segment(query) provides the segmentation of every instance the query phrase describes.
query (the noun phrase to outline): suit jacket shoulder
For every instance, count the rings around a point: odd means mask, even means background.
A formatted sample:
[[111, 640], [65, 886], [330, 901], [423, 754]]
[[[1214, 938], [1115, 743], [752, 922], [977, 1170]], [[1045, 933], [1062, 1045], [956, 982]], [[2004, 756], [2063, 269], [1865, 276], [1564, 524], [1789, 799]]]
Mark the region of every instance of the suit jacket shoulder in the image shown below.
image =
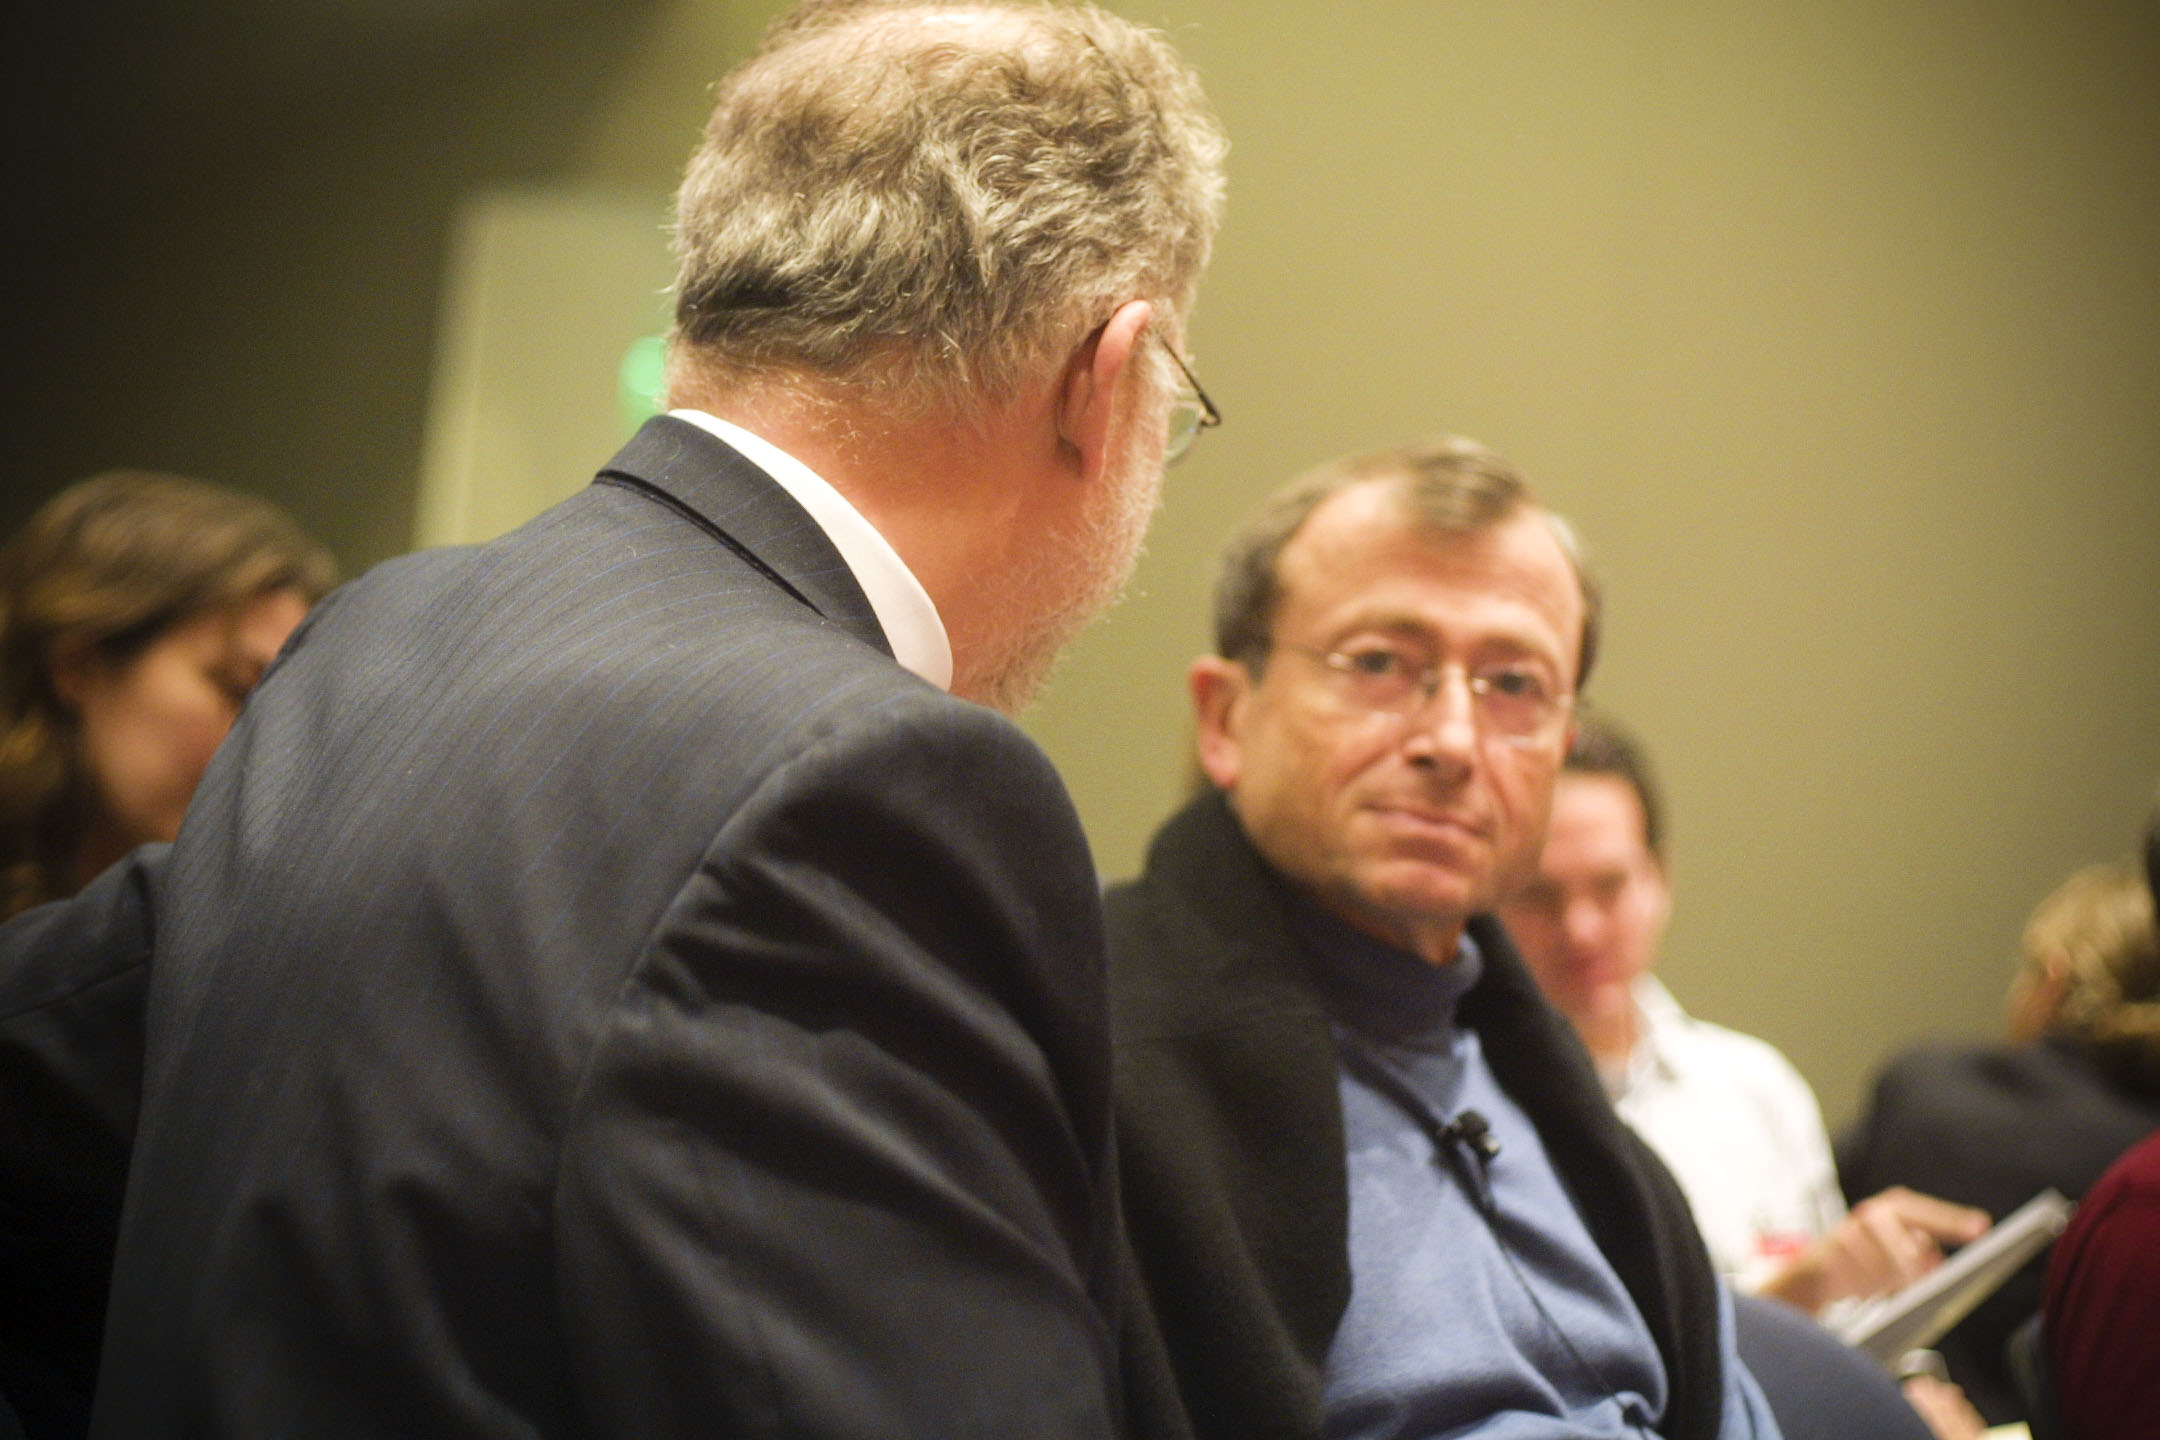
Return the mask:
[[1011, 724], [901, 672], [831, 543], [785, 493], [696, 426], [655, 420], [592, 486], [498, 542], [393, 561], [339, 591], [257, 693], [207, 777], [172, 857], [152, 976], [142, 1117], [116, 1266], [98, 1433], [492, 1433], [509, 1415], [534, 1434], [933, 1434], [963, 1410], [991, 1434], [1024, 1405], [1048, 1434], [1098, 1434], [1108, 1423], [1107, 1091], [1097, 908], [1079, 826], [1045, 759]]
[[[580, 1078], [557, 1190], [568, 1324], [615, 1414], [655, 1413], [702, 1391], [714, 1401], [770, 1388], [812, 1349], [821, 1384], [789, 1398], [784, 1434], [1088, 1433], [1107, 1426], [1115, 1254], [1107, 1114], [1108, 1064], [1091, 871], [1044, 761], [985, 711], [901, 706], [879, 724], [843, 726], [791, 759], [736, 811], [658, 924]], [[624, 1325], [624, 1316], [649, 1316], [663, 1330]]]

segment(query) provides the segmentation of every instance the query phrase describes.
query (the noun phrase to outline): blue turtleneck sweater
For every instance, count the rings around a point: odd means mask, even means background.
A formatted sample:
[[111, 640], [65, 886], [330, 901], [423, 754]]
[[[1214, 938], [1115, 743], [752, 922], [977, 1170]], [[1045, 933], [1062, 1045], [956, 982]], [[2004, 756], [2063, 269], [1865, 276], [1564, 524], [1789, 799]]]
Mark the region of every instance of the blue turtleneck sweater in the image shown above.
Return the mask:
[[[1592, 1437], [1654, 1437], [1668, 1396], [1664, 1365], [1640, 1313], [1571, 1204], [1528, 1117], [1499, 1089], [1474, 1032], [1455, 1025], [1456, 1003], [1477, 983], [1484, 962], [1466, 937], [1454, 963], [1434, 967], [1309, 909], [1298, 923], [1336, 1026], [1348, 1157], [1352, 1296], [1327, 1361], [1324, 1433], [1328, 1440], [1415, 1440], [1470, 1435], [1482, 1440], [1588, 1440]], [[1729, 1305], [1721, 1290], [1721, 1330], [1728, 1378], [1722, 1440], [1776, 1440], [1777, 1425], [1734, 1353]], [[1481, 1117], [1498, 1149], [1489, 1155], [1458, 1124], [1466, 1110]]]

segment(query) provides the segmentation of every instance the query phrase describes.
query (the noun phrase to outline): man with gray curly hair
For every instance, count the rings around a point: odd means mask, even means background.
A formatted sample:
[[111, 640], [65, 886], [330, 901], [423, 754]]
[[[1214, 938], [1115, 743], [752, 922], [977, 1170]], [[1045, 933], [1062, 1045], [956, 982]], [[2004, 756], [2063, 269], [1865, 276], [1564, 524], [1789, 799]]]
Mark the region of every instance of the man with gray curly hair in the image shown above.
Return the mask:
[[1060, 644], [1122, 583], [1171, 454], [1214, 417], [1178, 352], [1221, 205], [1223, 141], [1191, 73], [1159, 36], [1084, 5], [806, 3], [724, 82], [678, 201], [679, 293], [667, 415], [651, 420], [585, 491], [497, 542], [393, 560], [327, 599], [253, 696], [178, 839], [0, 935], [0, 1113], [0, 1171], [0, 1198], [23, 1226], [0, 1240], [0, 1279], [21, 1269], [13, 1236], [83, 1225], [16, 1183], [11, 1136], [54, 1136], [129, 1165], [91, 1433], [98, 1436], [1105, 1436], [1117, 1430], [1116, 1244], [1100, 909], [1084, 837], [1047, 759], [1003, 716], [1033, 693]]
[[1213, 413], [1185, 379], [1177, 349], [1220, 210], [1222, 140], [1189, 70], [1158, 36], [1088, 8], [828, 2], [804, 6], [779, 22], [762, 52], [726, 80], [677, 200], [678, 308], [670, 370], [671, 399], [771, 438], [840, 488], [902, 556], [932, 598], [951, 641], [953, 690], [1010, 711], [1033, 695], [1057, 651], [1123, 584], [1155, 502], [1166, 426], [1179, 446]]

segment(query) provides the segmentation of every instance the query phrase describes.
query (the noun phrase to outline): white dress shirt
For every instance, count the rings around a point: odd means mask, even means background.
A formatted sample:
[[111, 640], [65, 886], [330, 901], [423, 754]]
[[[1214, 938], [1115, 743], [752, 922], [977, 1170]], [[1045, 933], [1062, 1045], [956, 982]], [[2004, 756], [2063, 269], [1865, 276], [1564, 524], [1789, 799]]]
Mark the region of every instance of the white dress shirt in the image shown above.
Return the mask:
[[669, 412], [673, 417], [692, 423], [721, 439], [754, 463], [801, 504], [833, 544], [867, 598], [898, 664], [944, 691], [951, 688], [953, 665], [948, 636], [931, 598], [894, 549], [846, 498], [806, 465], [772, 443], [738, 425], [699, 410], [683, 408]]
[[1647, 1141], [1674, 1174], [1694, 1211], [1714, 1265], [1748, 1291], [1841, 1220], [1845, 1210], [1819, 1105], [1806, 1081], [1776, 1048], [1757, 1038], [1688, 1016], [1661, 983], [1646, 975], [1635, 984], [1639, 1041], [1620, 1074], [1605, 1077], [1620, 1115]]

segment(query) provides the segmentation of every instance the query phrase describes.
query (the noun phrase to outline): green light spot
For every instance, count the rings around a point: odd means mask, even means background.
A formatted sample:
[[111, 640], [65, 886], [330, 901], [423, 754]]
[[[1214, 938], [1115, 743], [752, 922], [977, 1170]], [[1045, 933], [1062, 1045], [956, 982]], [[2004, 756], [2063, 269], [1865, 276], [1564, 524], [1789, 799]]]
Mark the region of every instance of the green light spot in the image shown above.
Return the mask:
[[649, 335], [633, 341], [626, 351], [619, 366], [617, 394], [618, 412], [625, 435], [633, 432], [648, 419], [663, 412], [665, 405], [665, 336]]

